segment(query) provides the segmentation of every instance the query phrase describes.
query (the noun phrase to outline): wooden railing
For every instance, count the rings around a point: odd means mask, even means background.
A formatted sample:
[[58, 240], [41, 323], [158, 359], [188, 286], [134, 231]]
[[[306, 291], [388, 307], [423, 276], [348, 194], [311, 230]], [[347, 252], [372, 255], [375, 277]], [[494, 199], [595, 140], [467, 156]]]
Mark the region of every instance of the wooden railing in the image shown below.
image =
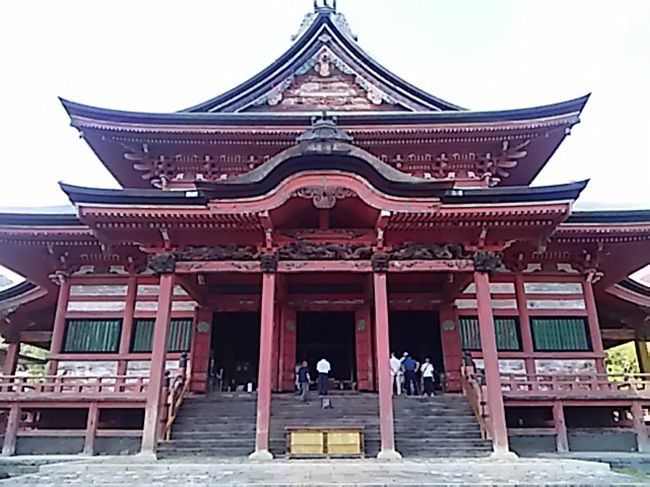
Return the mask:
[[145, 398], [149, 377], [125, 376], [70, 376], [60, 375], [58, 376], [0, 376], [0, 400], [32, 399], [37, 400], [41, 398], [83, 400], [117, 396], [122, 397]]
[[538, 396], [565, 398], [586, 398], [590, 399], [603, 398], [650, 398], [650, 374], [621, 374], [617, 375], [609, 374], [501, 374], [501, 384], [503, 393], [508, 397], [519, 397], [523, 398]]
[[171, 435], [172, 427], [184, 400], [189, 392], [191, 383], [191, 366], [186, 356], [181, 358], [181, 365], [176, 376], [171, 379], [168, 388], [166, 406], [167, 411], [163, 431], [163, 438], [170, 441]]
[[489, 424], [487, 412], [487, 397], [485, 387], [482, 382], [474, 367], [468, 366], [462, 366], [460, 375], [463, 393], [468, 400], [473, 410], [479, 425], [482, 439], [490, 438]]

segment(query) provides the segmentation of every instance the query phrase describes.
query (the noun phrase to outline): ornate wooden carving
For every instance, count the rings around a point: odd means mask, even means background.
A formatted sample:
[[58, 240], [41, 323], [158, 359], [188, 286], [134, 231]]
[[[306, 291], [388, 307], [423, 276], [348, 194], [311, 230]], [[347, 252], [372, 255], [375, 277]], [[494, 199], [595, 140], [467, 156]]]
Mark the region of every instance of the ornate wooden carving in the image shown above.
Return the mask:
[[502, 262], [502, 255], [498, 253], [483, 251], [479, 251], [474, 254], [473, 258], [475, 271], [480, 272], [485, 272], [490, 274], [494, 273], [500, 266]]
[[160, 254], [150, 255], [148, 258], [148, 269], [157, 274], [169, 273], [173, 273], [175, 269], [176, 259], [175, 255], [171, 253], [162, 253]]
[[283, 246], [279, 250], [279, 257], [283, 260], [365, 260], [370, 259], [372, 252], [371, 247], [366, 245], [342, 243], [317, 243], [304, 240], [299, 240]]
[[338, 200], [353, 197], [355, 196], [355, 192], [347, 188], [339, 187], [313, 186], [309, 186], [298, 189], [291, 196], [308, 199], [311, 199], [314, 206], [319, 209], [330, 209], [334, 207]]
[[282, 230], [278, 232], [282, 235], [294, 239], [305, 239], [326, 241], [343, 239], [350, 240], [355, 240], [363, 237], [374, 238], [375, 236], [375, 232], [369, 229], [330, 229], [326, 230], [316, 229], [294, 229], [290, 230]]
[[394, 247], [389, 253], [391, 259], [396, 260], [445, 260], [469, 258], [469, 254], [466, 253], [462, 245], [458, 244], [426, 244], [409, 242], [405, 242]]
[[269, 253], [265, 254], [260, 254], [260, 265], [262, 273], [272, 273], [277, 271], [278, 265], [278, 253]]
[[363, 111], [388, 109], [403, 110], [396, 100], [370, 79], [366, 79], [325, 45], [293, 73], [258, 98], [251, 106], [246, 108], [247, 111], [301, 111], [318, 110]]
[[376, 253], [372, 255], [371, 262], [373, 272], [384, 273], [388, 272], [389, 268], [390, 256], [386, 253]]
[[176, 252], [175, 256], [178, 261], [223, 261], [227, 260], [238, 261], [244, 261], [255, 260], [259, 258], [259, 253], [256, 247], [252, 245], [245, 245], [229, 244], [227, 245], [204, 246], [198, 247], [186, 247]]

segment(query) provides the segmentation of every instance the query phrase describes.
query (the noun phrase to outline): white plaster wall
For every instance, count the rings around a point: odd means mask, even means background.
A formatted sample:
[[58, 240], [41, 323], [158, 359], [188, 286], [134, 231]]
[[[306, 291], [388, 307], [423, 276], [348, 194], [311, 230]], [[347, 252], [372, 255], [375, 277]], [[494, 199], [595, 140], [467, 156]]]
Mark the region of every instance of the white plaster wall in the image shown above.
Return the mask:
[[79, 284], [70, 286], [70, 296], [127, 296], [127, 285], [93, 285]]
[[583, 293], [582, 285], [579, 283], [563, 283], [541, 282], [526, 282], [524, 285], [525, 292], [533, 294], [578, 294], [582, 295]]
[[60, 361], [58, 365], [57, 372], [58, 375], [74, 376], [113, 376], [117, 374], [117, 361]]
[[[506, 374], [525, 374], [525, 361], [522, 359], [499, 359], [499, 369], [501, 373]], [[477, 368], [484, 368], [484, 359], [477, 359], [473, 362], [475, 362]]]
[[587, 374], [596, 372], [595, 360], [591, 359], [536, 359], [535, 362], [536, 372], [539, 374]]

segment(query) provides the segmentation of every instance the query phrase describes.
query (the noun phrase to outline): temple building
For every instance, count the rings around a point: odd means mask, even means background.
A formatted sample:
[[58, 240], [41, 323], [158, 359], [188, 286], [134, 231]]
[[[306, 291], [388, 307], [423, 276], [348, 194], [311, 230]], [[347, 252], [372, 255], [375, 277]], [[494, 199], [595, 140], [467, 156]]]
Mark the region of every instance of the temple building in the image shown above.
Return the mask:
[[[156, 453], [161, 456], [236, 455], [268, 458], [302, 451], [285, 436], [298, 429], [358, 428], [362, 454], [381, 458], [607, 450], [650, 451], [645, 420], [650, 401], [650, 366], [646, 341], [650, 333], [650, 288], [627, 277], [650, 263], [650, 211], [573, 211], [587, 180], [543, 187], [530, 185], [579, 120], [589, 95], [545, 106], [501, 111], [472, 111], [428, 94], [388, 71], [361, 48], [345, 19], [331, 2], [317, 2], [288, 50], [261, 72], [220, 96], [174, 113], [142, 113], [99, 108], [61, 99], [72, 125], [123, 189], [100, 189], [60, 184], [74, 207], [59, 213], [0, 213], [0, 263], [27, 280], [0, 293], [0, 333], [9, 344], [0, 382], [0, 405], [5, 423], [2, 454], [57, 453]], [[389, 353], [430, 359], [436, 369], [436, 397], [425, 399], [392, 393]], [[296, 364], [305, 359], [312, 369], [323, 356], [329, 360], [332, 410], [323, 410], [313, 391], [311, 401], [301, 405], [294, 394]], [[642, 374], [608, 374], [605, 349], [635, 340]], [[47, 371], [41, 375], [15, 374], [21, 343], [48, 349]], [[331, 435], [325, 453], [347, 452]]]

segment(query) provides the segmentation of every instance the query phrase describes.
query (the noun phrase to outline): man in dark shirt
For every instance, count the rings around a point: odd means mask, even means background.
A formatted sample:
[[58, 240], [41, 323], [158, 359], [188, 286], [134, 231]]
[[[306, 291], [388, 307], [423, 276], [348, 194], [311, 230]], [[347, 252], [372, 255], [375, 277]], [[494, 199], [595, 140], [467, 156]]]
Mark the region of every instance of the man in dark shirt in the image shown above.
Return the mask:
[[406, 391], [407, 395], [410, 396], [413, 394], [418, 395], [418, 390], [417, 377], [416, 373], [419, 365], [417, 361], [411, 356], [406, 354], [406, 358], [402, 362], [402, 366], [404, 370], [405, 377]]
[[301, 402], [306, 402], [308, 394], [310, 379], [309, 374], [309, 370], [307, 361], [303, 361], [300, 366], [297, 373], [300, 392], [300, 398]]

